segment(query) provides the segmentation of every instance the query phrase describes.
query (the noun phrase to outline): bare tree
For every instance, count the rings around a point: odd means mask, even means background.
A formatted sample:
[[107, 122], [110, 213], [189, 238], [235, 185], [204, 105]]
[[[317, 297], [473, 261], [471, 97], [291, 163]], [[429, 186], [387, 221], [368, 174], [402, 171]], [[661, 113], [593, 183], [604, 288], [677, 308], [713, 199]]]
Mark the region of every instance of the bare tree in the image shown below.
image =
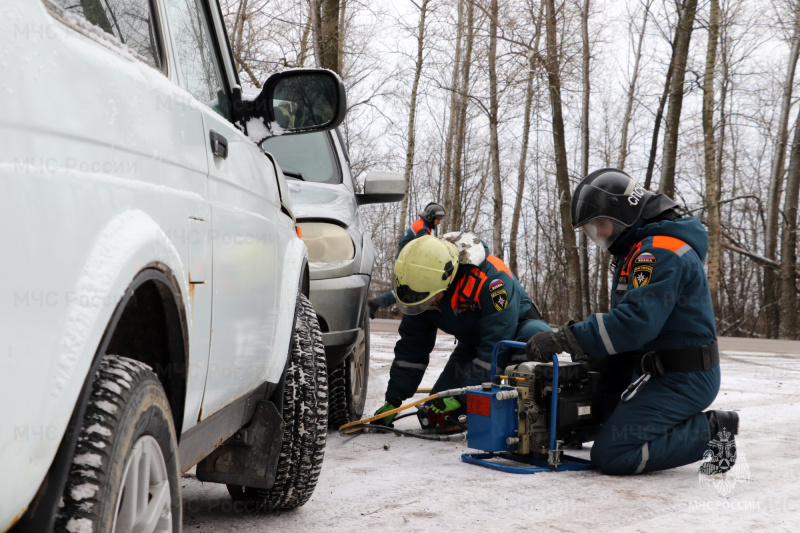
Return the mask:
[[467, 136], [467, 110], [469, 98], [469, 92], [473, 55], [473, 48], [475, 37], [475, 10], [473, 2], [468, 1], [466, 8], [466, 32], [464, 46], [465, 46], [463, 60], [460, 70], [461, 81], [458, 90], [457, 107], [455, 111], [458, 115], [456, 124], [455, 149], [453, 160], [453, 178], [452, 227], [457, 229], [463, 227], [462, 202], [462, 195], [464, 166], [464, 153]]
[[[581, 142], [581, 176], [586, 177], [589, 171], [589, 121], [591, 89], [590, 84], [590, 57], [589, 22], [590, 0], [583, 0], [580, 18], [582, 45], [581, 62], [582, 84], [582, 102], [580, 132]], [[589, 268], [588, 241], [586, 234], [581, 230], [579, 239], [580, 259], [580, 276], [582, 291], [582, 316], [586, 318], [590, 313]]]
[[459, 75], [462, 64], [463, 43], [465, 30], [464, 17], [464, 3], [459, 1], [456, 7], [457, 11], [456, 36], [453, 65], [450, 85], [448, 126], [444, 146], [444, 165], [442, 173], [444, 182], [442, 202], [444, 206], [452, 215], [443, 222], [444, 227], [448, 229], [458, 229], [453, 224], [453, 197], [452, 186], [453, 174], [454, 142], [458, 129], [458, 121], [461, 115], [457, 111], [457, 107], [459, 95], [460, 79]]
[[502, 230], [503, 208], [503, 202], [500, 166], [500, 152], [498, 136], [499, 107], [498, 96], [497, 69], [496, 65], [497, 57], [497, 38], [499, 9], [497, 0], [490, 0], [489, 17], [489, 40], [488, 63], [489, 91], [490, 102], [488, 115], [489, 121], [491, 172], [493, 188], [493, 248], [496, 255], [503, 258], [503, 234]]
[[671, 197], [675, 194], [675, 173], [676, 165], [678, 132], [683, 99], [685, 74], [690, 41], [693, 28], [697, 4], [697, 0], [684, 0], [680, 8], [680, 13], [678, 23], [676, 27], [675, 44], [673, 50], [674, 63], [670, 89], [669, 104], [665, 121], [664, 149], [663, 153], [661, 182], [659, 187], [659, 191]]
[[[788, 138], [788, 124], [791, 107], [796, 66], [800, 55], [800, 1], [796, 1], [793, 11], [794, 18], [793, 25], [793, 33], [791, 39], [791, 49], [786, 68], [786, 73], [782, 89], [781, 108], [769, 181], [765, 238], [765, 256], [770, 259], [776, 259], [779, 224], [778, 223], [780, 201], [784, 176], [785, 161]], [[764, 272], [764, 301], [773, 301], [777, 299], [777, 289], [780, 284], [776, 273], [769, 269]], [[775, 337], [778, 332], [779, 318], [779, 311], [778, 306], [772, 305], [767, 307], [767, 320], [768, 336]]]
[[520, 217], [522, 210], [522, 200], [524, 195], [525, 181], [527, 173], [527, 158], [529, 146], [531, 123], [531, 117], [534, 94], [534, 82], [536, 78], [539, 63], [538, 58], [538, 53], [541, 31], [542, 11], [540, 3], [538, 14], [532, 13], [535, 24], [534, 42], [528, 51], [527, 61], [528, 65], [528, 75], [526, 80], [525, 99], [523, 114], [523, 123], [522, 138], [518, 168], [516, 196], [509, 238], [509, 265], [512, 272], [518, 275], [518, 257], [517, 244]]
[[566, 254], [568, 275], [567, 283], [568, 293], [568, 314], [573, 317], [580, 316], [582, 304], [580, 276], [580, 267], [575, 236], [570, 223], [570, 205], [571, 201], [564, 124], [562, 109], [559, 51], [556, 28], [556, 12], [554, 0], [544, 0], [546, 7], [546, 44], [547, 54], [545, 64], [547, 74], [551, 104], [553, 141], [555, 155], [556, 175], [563, 242]]
[[406, 220], [408, 208], [408, 195], [414, 162], [415, 142], [415, 124], [417, 105], [417, 95], [423, 63], [425, 23], [429, 0], [423, 0], [419, 7], [420, 11], [417, 33], [417, 52], [414, 76], [410, 97], [408, 127], [408, 141], [406, 153], [406, 158], [404, 174], [406, 185], [406, 194], [402, 202], [400, 225], [401, 229], [406, 227]]
[[715, 130], [713, 122], [714, 106], [714, 86], [716, 71], [717, 43], [719, 36], [719, 0], [710, 0], [709, 31], [703, 89], [704, 94], [702, 112], [702, 120], [704, 136], [704, 151], [706, 195], [706, 202], [708, 210], [708, 221], [709, 251], [707, 256], [708, 272], [707, 276], [715, 315], [719, 314], [719, 286], [721, 251], [721, 228], [719, 202], [719, 178], [716, 165], [716, 151]]
[[798, 331], [797, 324], [798, 315], [797, 272], [797, 235], [798, 199], [800, 187], [800, 114], [795, 125], [795, 133], [791, 153], [791, 158], [787, 176], [783, 213], [780, 271], [781, 280], [780, 303], [780, 320], [779, 339], [796, 339]]

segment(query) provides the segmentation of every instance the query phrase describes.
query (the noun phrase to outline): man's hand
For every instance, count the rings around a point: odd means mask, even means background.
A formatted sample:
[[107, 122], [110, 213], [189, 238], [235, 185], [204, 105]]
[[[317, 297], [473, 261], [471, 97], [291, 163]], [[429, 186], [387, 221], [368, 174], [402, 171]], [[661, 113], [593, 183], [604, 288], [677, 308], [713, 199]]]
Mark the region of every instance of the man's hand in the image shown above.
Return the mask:
[[567, 324], [563, 326], [556, 332], [541, 332], [536, 334], [527, 341], [526, 348], [526, 354], [529, 360], [543, 362], [552, 362], [551, 354], [556, 353], [566, 352], [572, 355], [577, 359], [585, 358], [585, 355], [580, 344]]
[[[386, 401], [384, 405], [377, 410], [374, 414], [376, 416], [382, 413], [387, 412], [394, 409], [398, 407], [402, 404], [402, 400], [399, 398], [391, 398]], [[397, 414], [396, 412], [395, 414], [389, 415], [381, 419], [376, 420], [372, 422], [372, 424], [379, 425], [385, 425], [393, 428], [392, 423]]]

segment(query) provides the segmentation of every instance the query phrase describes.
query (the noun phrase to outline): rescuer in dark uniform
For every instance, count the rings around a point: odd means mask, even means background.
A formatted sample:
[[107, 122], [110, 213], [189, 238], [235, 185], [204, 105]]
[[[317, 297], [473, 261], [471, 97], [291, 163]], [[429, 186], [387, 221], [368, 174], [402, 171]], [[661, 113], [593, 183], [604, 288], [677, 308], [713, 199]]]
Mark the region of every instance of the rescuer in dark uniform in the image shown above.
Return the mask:
[[[664, 195], [645, 190], [624, 172], [614, 169], [601, 169], [590, 174], [576, 187], [571, 206], [572, 227], [582, 229], [597, 244], [613, 255], [615, 268], [610, 312], [593, 314], [586, 321], [564, 325], [558, 332], [543, 332], [532, 337], [527, 344], [528, 357], [534, 360], [550, 361], [551, 353], [568, 352], [577, 360], [611, 363], [616, 378], [622, 377], [624, 383], [615, 393], [616, 404], [592, 446], [591, 457], [598, 469], [608, 474], [633, 474], [676, 467], [702, 460], [710, 440], [720, 437], [731, 443], [738, 430], [738, 415], [732, 411], [702, 411], [714, 401], [720, 386], [719, 359], [712, 302], [702, 263], [708, 248], [708, 236], [696, 217], [682, 217], [675, 211], [676, 203]], [[735, 454], [720, 468], [720, 473], [730, 468], [735, 460]]]
[[[393, 409], [415, 393], [427, 368], [438, 330], [455, 335], [457, 345], [432, 389], [432, 393], [490, 381], [491, 352], [496, 342], [505, 339], [527, 340], [533, 334], [550, 329], [520, 283], [516, 279], [502, 260], [489, 254], [486, 245], [472, 233], [450, 233], [442, 237], [424, 236], [412, 241], [401, 251], [394, 268], [397, 305], [404, 314], [399, 329], [400, 338], [395, 345], [395, 358], [390, 370], [390, 377], [385, 397], [387, 402], [375, 414]], [[423, 426], [445, 425], [445, 418], [463, 412], [464, 398], [451, 397], [437, 400], [428, 406], [431, 418], [419, 417]], [[498, 368], [504, 368], [512, 354], [498, 355]], [[391, 424], [394, 414], [383, 419], [384, 423]]]
[[[439, 225], [446, 214], [444, 207], [437, 203], [430, 201], [419, 215], [420, 218], [413, 222], [411, 226], [403, 233], [398, 244], [398, 255], [405, 245], [417, 238], [422, 236], [435, 234]], [[376, 312], [380, 309], [393, 305], [396, 301], [393, 291], [389, 291], [368, 300], [369, 314], [372, 320], [375, 316]]]

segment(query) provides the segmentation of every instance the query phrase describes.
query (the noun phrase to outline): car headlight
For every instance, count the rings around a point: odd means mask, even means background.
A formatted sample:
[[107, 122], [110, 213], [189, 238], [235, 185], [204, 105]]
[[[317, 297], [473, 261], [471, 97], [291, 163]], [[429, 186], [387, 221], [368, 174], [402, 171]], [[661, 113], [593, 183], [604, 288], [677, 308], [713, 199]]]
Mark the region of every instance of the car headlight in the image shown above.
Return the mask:
[[353, 259], [355, 255], [355, 246], [348, 232], [344, 229], [334, 224], [318, 222], [302, 222], [298, 223], [302, 231], [302, 239], [306, 245], [310, 262], [324, 262], [341, 261]]

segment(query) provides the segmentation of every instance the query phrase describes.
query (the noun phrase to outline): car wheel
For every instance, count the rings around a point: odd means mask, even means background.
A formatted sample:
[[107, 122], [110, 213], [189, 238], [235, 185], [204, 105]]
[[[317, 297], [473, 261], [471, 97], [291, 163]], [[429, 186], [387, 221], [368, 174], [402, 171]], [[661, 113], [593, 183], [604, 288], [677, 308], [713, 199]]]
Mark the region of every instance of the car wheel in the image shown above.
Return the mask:
[[148, 365], [125, 357], [109, 355], [103, 358], [93, 384], [92, 394], [85, 414], [57, 519], [56, 531], [154, 532], [161, 533], [181, 531], [182, 513], [176, 436], [168, 400], [156, 375]]
[[333, 369], [329, 376], [330, 399], [329, 414], [329, 427], [334, 430], [351, 421], [359, 420], [363, 415], [366, 402], [369, 371], [370, 343], [369, 317], [365, 314], [358, 340], [353, 349], [342, 364]]
[[228, 484], [228, 490], [234, 500], [254, 502], [264, 510], [294, 509], [306, 503], [315, 489], [323, 461], [326, 438], [328, 406], [328, 386], [324, 347], [316, 315], [311, 304], [304, 295], [300, 295], [297, 306], [296, 323], [291, 346], [283, 397], [283, 418], [285, 425], [275, 484], [271, 489], [259, 489]]

